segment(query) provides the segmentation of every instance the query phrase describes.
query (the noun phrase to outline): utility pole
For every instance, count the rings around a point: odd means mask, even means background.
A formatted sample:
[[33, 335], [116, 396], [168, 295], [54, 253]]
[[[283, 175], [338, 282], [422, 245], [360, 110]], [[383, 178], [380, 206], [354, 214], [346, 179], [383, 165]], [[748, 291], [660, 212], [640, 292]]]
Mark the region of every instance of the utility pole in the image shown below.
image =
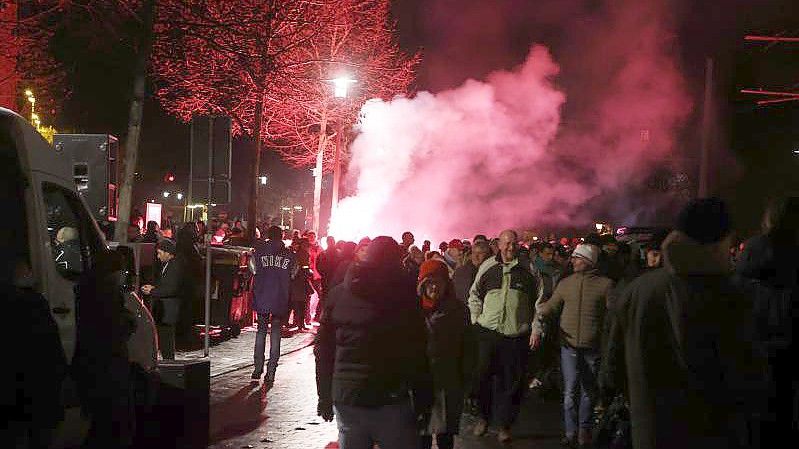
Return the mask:
[[708, 196], [709, 192], [709, 172], [710, 156], [713, 139], [714, 125], [713, 96], [713, 78], [714, 62], [712, 58], [707, 58], [706, 63], [705, 84], [703, 110], [702, 132], [701, 137], [701, 151], [699, 179], [698, 197], [703, 198]]

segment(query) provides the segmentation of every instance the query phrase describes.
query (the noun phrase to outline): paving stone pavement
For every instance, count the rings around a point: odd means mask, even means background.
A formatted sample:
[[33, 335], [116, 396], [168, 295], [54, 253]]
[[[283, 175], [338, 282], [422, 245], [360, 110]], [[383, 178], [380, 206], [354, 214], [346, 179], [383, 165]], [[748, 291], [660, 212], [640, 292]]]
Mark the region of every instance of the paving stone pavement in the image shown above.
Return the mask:
[[[241, 448], [274, 449], [338, 449], [336, 423], [326, 423], [316, 415], [315, 366], [311, 347], [307, 347], [281, 358], [274, 386], [268, 390], [261, 384], [250, 382], [250, 369], [243, 369], [213, 378], [211, 385], [211, 422], [210, 427], [211, 449], [237, 449]], [[525, 401], [521, 415], [514, 429], [515, 440], [509, 446], [497, 443], [495, 431], [490, 431], [485, 437], [475, 438], [470, 433], [475, 421], [469, 417], [464, 417], [461, 436], [456, 439], [456, 448], [469, 449], [511, 448], [540, 449], [563, 449], [559, 444], [561, 424], [559, 399], [546, 400], [531, 395]]]
[[[237, 369], [242, 369], [253, 365], [253, 352], [257, 327], [253, 326], [244, 328], [239, 336], [219, 343], [210, 347], [209, 354], [211, 363], [210, 368], [211, 378], [216, 377]], [[315, 334], [310, 332], [301, 332], [290, 337], [281, 339], [281, 356], [311, 345]], [[176, 360], [198, 360], [204, 358], [204, 351], [201, 349], [196, 351], [176, 352]], [[267, 352], [269, 347], [269, 343], [267, 338]]]

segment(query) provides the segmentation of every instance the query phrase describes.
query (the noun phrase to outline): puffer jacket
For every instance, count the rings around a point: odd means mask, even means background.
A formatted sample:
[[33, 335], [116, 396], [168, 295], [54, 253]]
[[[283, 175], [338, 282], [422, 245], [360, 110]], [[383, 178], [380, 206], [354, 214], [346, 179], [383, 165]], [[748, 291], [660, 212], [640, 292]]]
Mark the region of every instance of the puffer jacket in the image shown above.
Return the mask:
[[318, 395], [321, 403], [343, 404], [367, 407], [374, 407], [396, 403], [408, 399], [411, 391], [420, 408], [432, 401], [432, 383], [426, 352], [426, 325], [416, 293], [415, 281], [405, 274], [399, 264], [391, 270], [372, 268], [363, 262], [351, 266], [343, 283], [333, 288], [326, 302], [315, 344]]
[[535, 304], [539, 297], [543, 295], [543, 288], [537, 276], [528, 263], [524, 263], [522, 258], [518, 258], [507, 264], [502, 262], [501, 255], [497, 256], [486, 260], [479, 269], [471, 289], [468, 303], [472, 322], [508, 337], [515, 337], [530, 332], [535, 314]]
[[600, 349], [602, 332], [607, 308], [607, 302], [613, 286], [613, 281], [606, 277], [600, 275], [598, 269], [575, 273], [564, 279], [559, 283], [550, 299], [540, 304], [538, 312], [541, 320], [560, 314], [560, 332], [562, 341], [572, 347], [577, 348], [585, 348]]

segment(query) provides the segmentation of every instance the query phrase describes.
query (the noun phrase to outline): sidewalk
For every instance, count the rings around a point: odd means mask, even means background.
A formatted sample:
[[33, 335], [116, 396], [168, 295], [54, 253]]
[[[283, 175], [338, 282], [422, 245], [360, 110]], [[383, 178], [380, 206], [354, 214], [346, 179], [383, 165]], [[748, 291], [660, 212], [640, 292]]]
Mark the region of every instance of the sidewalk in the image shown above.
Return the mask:
[[[240, 369], [253, 366], [253, 351], [255, 342], [256, 330], [255, 325], [243, 329], [238, 337], [227, 340], [215, 345], [211, 345], [209, 349], [210, 369], [211, 378], [219, 376]], [[281, 356], [295, 352], [312, 344], [315, 333], [315, 331], [300, 332], [288, 338], [281, 338]], [[176, 360], [203, 360], [203, 349], [195, 351], [183, 352], [176, 352]], [[267, 340], [267, 349], [269, 344]]]

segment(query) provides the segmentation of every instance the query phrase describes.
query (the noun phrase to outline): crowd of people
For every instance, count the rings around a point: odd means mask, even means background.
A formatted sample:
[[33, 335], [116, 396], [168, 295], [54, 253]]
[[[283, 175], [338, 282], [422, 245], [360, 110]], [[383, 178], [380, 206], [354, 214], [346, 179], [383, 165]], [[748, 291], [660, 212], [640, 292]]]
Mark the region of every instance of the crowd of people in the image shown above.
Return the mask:
[[[526, 390], [552, 388], [562, 391], [564, 446], [589, 446], [651, 448], [698, 447], [762, 447], [765, 440], [793, 441], [797, 431], [797, 385], [789, 363], [796, 353], [791, 334], [799, 262], [791, 255], [799, 246], [799, 198], [776, 203], [770, 210], [763, 234], [741, 247], [732, 241], [733, 229], [725, 204], [716, 198], [691, 201], [679, 215], [673, 231], [653, 236], [644, 246], [619, 242], [612, 235], [592, 233], [578, 239], [542, 240], [507, 229], [491, 240], [480, 234], [470, 241], [455, 239], [431, 250], [429, 241], [417, 248], [413, 234], [407, 231], [398, 243], [390, 237], [336, 243], [331, 236], [315, 262], [320, 286], [320, 325], [315, 343], [319, 416], [338, 422], [340, 447], [347, 449], [428, 447], [451, 448], [461, 428], [461, 414], [472, 413], [476, 423], [469, 430], [478, 437], [496, 425], [496, 439], [505, 444], [513, 439], [512, 431]], [[272, 255], [285, 250], [276, 228], [256, 252], [255, 263], [267, 269], [279, 265], [284, 280], [277, 283], [265, 273], [261, 285], [284, 285], [289, 291], [294, 274], [306, 260], [288, 254], [281, 265]], [[279, 321], [289, 314], [288, 291], [282, 300], [256, 310]], [[265, 332], [256, 349], [255, 380], [262, 374]], [[272, 348], [266, 381], [273, 382], [279, 353]]]
[[[505, 230], [493, 239], [478, 234], [471, 240], [453, 239], [434, 248], [428, 240], [418, 247], [412, 232], [403, 233], [399, 243], [390, 237], [365, 238], [355, 243], [326, 238], [324, 250], [314, 233], [269, 228], [253, 242], [244, 241], [242, 224], [218, 226], [212, 233], [218, 243], [253, 245], [250, 269], [254, 277], [253, 308], [259, 317], [252, 378], [273, 384], [278, 366], [281, 334], [318, 327], [315, 345], [320, 417], [338, 420], [340, 448], [432, 448], [452, 448], [465, 412], [475, 416], [472, 434], [483, 437], [494, 426], [498, 441], [508, 443], [526, 391], [562, 393], [564, 445], [649, 448], [696, 447], [761, 447], [765, 439], [797, 436], [797, 386], [789, 364], [795, 353], [792, 334], [799, 264], [793, 254], [799, 247], [799, 198], [776, 202], [769, 210], [762, 235], [740, 245], [733, 240], [733, 228], [725, 204], [716, 198], [690, 202], [678, 216], [673, 231], [653, 234], [646, 242], [621, 242], [611, 234], [588, 233], [581, 238], [538, 238], [534, 233]], [[159, 252], [182, 253], [157, 235]], [[140, 239], [147, 242], [156, 233], [149, 229]], [[269, 355], [265, 354], [267, 334], [271, 337]], [[192, 224], [194, 242], [200, 230]]]

